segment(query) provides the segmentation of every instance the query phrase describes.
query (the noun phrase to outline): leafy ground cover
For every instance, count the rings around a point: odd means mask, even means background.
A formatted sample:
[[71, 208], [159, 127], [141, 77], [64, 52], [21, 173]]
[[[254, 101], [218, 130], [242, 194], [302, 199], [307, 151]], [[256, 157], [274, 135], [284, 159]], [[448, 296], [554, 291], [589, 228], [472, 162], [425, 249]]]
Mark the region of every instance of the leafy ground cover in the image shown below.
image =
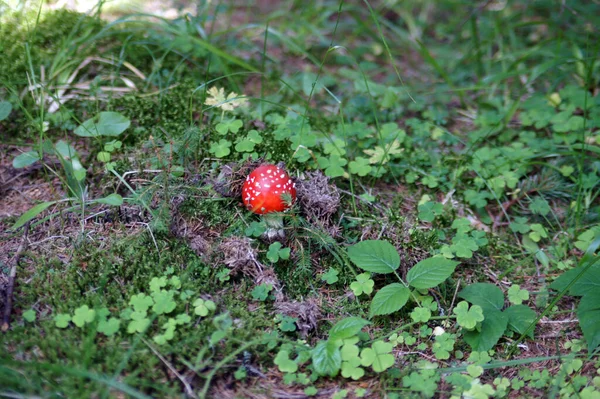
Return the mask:
[[[0, 3], [0, 193], [0, 284], [2, 319], [0, 349], [0, 397], [191, 397], [242, 398], [301, 397], [472, 398], [517, 397], [600, 398], [600, 223], [600, 97], [599, 18], [595, 2], [467, 3], [447, 0], [388, 2], [296, 2], [200, 3], [172, 18], [129, 12], [100, 3], [88, 14], [31, 5]], [[267, 222], [245, 210], [240, 193], [247, 174], [264, 162], [286, 168], [296, 186], [297, 199], [283, 215], [285, 237], [266, 239]]]

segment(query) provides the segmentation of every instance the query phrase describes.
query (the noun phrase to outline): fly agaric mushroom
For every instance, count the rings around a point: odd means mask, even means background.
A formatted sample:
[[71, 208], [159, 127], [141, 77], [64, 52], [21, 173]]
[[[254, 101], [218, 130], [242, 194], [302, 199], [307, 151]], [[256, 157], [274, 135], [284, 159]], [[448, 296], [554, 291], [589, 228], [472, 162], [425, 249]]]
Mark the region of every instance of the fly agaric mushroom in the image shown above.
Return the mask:
[[265, 237], [270, 241], [280, 238], [284, 238], [283, 228], [283, 221], [280, 215], [274, 213], [282, 212], [289, 208], [295, 199], [296, 195], [295, 183], [291, 179], [287, 173], [280, 167], [270, 164], [266, 164], [260, 166], [247, 176], [242, 189], [242, 199], [247, 209], [254, 213], [262, 215], [268, 227]]

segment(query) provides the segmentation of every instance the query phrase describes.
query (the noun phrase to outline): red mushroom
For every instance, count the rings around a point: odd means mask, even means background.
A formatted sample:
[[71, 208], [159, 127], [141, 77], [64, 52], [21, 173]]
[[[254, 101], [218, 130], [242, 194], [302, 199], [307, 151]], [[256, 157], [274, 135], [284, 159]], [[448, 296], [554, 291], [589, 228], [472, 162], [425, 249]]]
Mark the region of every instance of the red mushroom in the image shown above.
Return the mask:
[[282, 212], [289, 208], [295, 199], [296, 195], [295, 183], [291, 179], [284, 169], [271, 164], [266, 164], [260, 166], [247, 176], [242, 189], [242, 197], [245, 207], [254, 213], [264, 215], [264, 219], [270, 228], [266, 235], [270, 241], [278, 235], [283, 236], [283, 223], [282, 218], [278, 215], [267, 215], [276, 212]]

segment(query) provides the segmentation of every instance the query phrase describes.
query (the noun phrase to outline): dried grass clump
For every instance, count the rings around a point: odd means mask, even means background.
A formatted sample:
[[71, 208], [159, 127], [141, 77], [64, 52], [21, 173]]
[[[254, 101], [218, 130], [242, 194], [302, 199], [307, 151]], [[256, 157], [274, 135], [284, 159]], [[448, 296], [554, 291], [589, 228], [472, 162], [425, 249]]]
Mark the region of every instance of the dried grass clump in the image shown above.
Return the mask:
[[305, 179], [296, 181], [297, 187], [297, 201], [302, 211], [310, 222], [322, 226], [330, 225], [332, 216], [336, 213], [340, 205], [340, 194], [336, 186], [329, 183], [329, 178], [318, 170], [313, 172], [306, 172]]

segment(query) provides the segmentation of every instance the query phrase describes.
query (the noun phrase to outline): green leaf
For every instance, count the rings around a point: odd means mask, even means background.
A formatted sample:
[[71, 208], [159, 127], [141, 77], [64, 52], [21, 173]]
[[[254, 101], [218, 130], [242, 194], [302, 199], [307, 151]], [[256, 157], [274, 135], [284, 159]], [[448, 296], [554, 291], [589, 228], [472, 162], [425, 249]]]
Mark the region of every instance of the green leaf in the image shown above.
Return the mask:
[[521, 290], [519, 285], [514, 285], [514, 284], [508, 289], [507, 294], [508, 298], [510, 302], [516, 305], [520, 305], [521, 304], [525, 301], [529, 300], [529, 292], [526, 290], [522, 289]]
[[15, 230], [21, 227], [33, 219], [49, 207], [58, 201], [50, 201], [48, 202], [44, 202], [36, 205], [23, 214], [19, 218], [11, 228], [11, 230]]
[[112, 136], [118, 136], [130, 126], [130, 120], [118, 112], [100, 112], [99, 115], [87, 120], [74, 130], [74, 134], [83, 137]]
[[276, 356], [274, 362], [278, 367], [281, 372], [288, 373], [295, 373], [298, 369], [298, 365], [294, 361], [290, 359], [289, 355], [289, 351], [285, 350], [280, 350]]
[[407, 280], [408, 284], [417, 289], [426, 289], [436, 287], [448, 278], [454, 271], [459, 262], [453, 261], [440, 256], [425, 259], [417, 263], [414, 267], [410, 269], [407, 275]]
[[379, 290], [374, 297], [370, 305], [369, 316], [372, 317], [376, 315], [383, 315], [390, 314], [402, 308], [406, 303], [410, 295], [410, 290], [401, 284], [399, 283], [392, 283]]
[[147, 318], [145, 313], [137, 312], [132, 312], [130, 316], [131, 320], [127, 327], [127, 331], [130, 335], [137, 332], [142, 333], [149, 327], [151, 321]]
[[155, 303], [152, 298], [143, 293], [138, 293], [140, 294], [134, 295], [130, 299], [129, 304], [133, 307], [136, 312], [143, 313], [145, 314], [150, 307]]
[[374, 282], [370, 277], [370, 273], [362, 273], [356, 276], [356, 280], [349, 285], [355, 295], [358, 296], [364, 293], [369, 295], [373, 292]]
[[348, 248], [347, 252], [350, 259], [355, 265], [364, 270], [369, 272], [376, 273], [385, 274], [394, 272], [400, 266], [400, 258], [396, 248], [387, 241], [379, 240], [365, 240], [354, 245]]
[[348, 317], [339, 321], [330, 329], [329, 334], [329, 339], [331, 340], [346, 339], [354, 336], [360, 332], [362, 328], [371, 323], [366, 320], [359, 317]]
[[17, 169], [26, 167], [31, 165], [40, 160], [39, 155], [37, 151], [29, 151], [20, 154], [13, 159], [12, 166]]
[[577, 315], [579, 319], [581, 328], [587, 343], [588, 351], [590, 355], [600, 346], [600, 291], [596, 290], [585, 295], [581, 300], [577, 310]]
[[480, 332], [476, 330], [464, 332], [464, 339], [471, 347], [474, 351], [487, 351], [493, 348], [505, 332], [508, 322], [508, 316], [502, 312], [494, 309], [485, 310], [486, 319], [481, 324]]
[[95, 202], [109, 205], [114, 206], [121, 206], [123, 203], [123, 199], [121, 195], [114, 193], [105, 197], [95, 200]]
[[71, 320], [71, 316], [67, 314], [55, 314], [54, 319], [56, 327], [61, 328], [66, 328]]
[[[589, 293], [597, 292], [600, 288], [600, 261], [591, 266], [585, 264], [570, 270], [564, 273], [550, 284], [550, 288], [559, 291], [564, 290], [575, 279], [583, 272], [577, 281], [574, 282], [569, 291], [569, 295], [579, 296], [583, 296]], [[587, 271], [583, 271], [586, 267]]]
[[285, 260], [289, 259], [291, 251], [290, 248], [282, 248], [282, 244], [276, 241], [270, 245], [267, 254], [267, 258], [273, 263], [277, 263], [280, 259]]
[[152, 297], [154, 301], [154, 304], [152, 308], [153, 312], [159, 315], [162, 314], [167, 314], [174, 310], [177, 305], [173, 299], [174, 295], [174, 291], [170, 290], [162, 290], [157, 292], [156, 291], [152, 293]]
[[355, 174], [362, 177], [366, 176], [372, 169], [368, 159], [363, 157], [357, 157], [348, 164], [350, 173]]
[[338, 276], [340, 272], [335, 269], [330, 267], [328, 271], [321, 276], [321, 281], [325, 281], [326, 283], [330, 285], [335, 283], [339, 280]]
[[214, 302], [209, 300], [205, 300], [201, 298], [197, 298], [193, 303], [194, 309], [195, 307], [194, 313], [199, 316], [203, 317], [207, 316], [210, 312], [215, 310], [216, 306]]
[[457, 323], [462, 327], [468, 330], [474, 330], [478, 323], [484, 321], [484, 317], [483, 312], [481, 307], [477, 305], [472, 305], [469, 309], [469, 304], [464, 301], [460, 301], [457, 305], [453, 310], [453, 312], [456, 316]]
[[12, 105], [10, 102], [6, 101], [0, 101], [0, 121], [7, 119], [10, 114], [12, 111]]
[[410, 313], [411, 319], [415, 322], [420, 322], [424, 323], [428, 322], [431, 317], [431, 310], [427, 308], [421, 307], [417, 307]]
[[230, 148], [232, 144], [231, 143], [231, 142], [225, 139], [221, 139], [218, 143], [213, 142], [210, 146], [209, 152], [214, 154], [216, 158], [222, 158], [230, 154], [231, 152]]
[[251, 292], [252, 298], [255, 300], [261, 301], [265, 301], [268, 297], [269, 293], [272, 289], [273, 288], [271, 284], [260, 284], [255, 287]]
[[260, 237], [263, 233], [267, 231], [267, 227], [265, 223], [261, 222], [254, 221], [250, 223], [250, 224], [246, 229], [244, 233], [246, 236], [251, 237]]
[[94, 309], [90, 309], [87, 305], [83, 305], [75, 310], [74, 315], [72, 319], [73, 323], [78, 327], [82, 327], [86, 324], [91, 323], [96, 318], [96, 313]]
[[110, 162], [111, 158], [111, 154], [110, 153], [105, 151], [102, 151], [97, 154], [97, 160], [100, 162], [105, 163]]
[[107, 336], [111, 336], [115, 334], [119, 329], [120, 325], [120, 320], [116, 318], [112, 317], [110, 319], [106, 319], [100, 320], [97, 327], [97, 331]]
[[458, 295], [459, 297], [464, 299], [474, 305], [477, 305], [481, 307], [486, 314], [488, 310], [502, 310], [504, 303], [504, 296], [499, 287], [489, 283], [475, 283], [464, 288]]
[[330, 341], [320, 341], [311, 352], [312, 363], [316, 373], [323, 376], [336, 376], [340, 369], [342, 360], [341, 355], [340, 348]]
[[36, 319], [36, 314], [35, 310], [31, 309], [27, 310], [22, 313], [23, 319], [31, 323], [32, 321], [33, 323]]
[[395, 359], [391, 352], [394, 346], [390, 343], [379, 340], [374, 342], [370, 348], [363, 349], [361, 353], [361, 364], [366, 367], [371, 366], [374, 372], [380, 373], [393, 366], [395, 362]]
[[[512, 330], [520, 334], [523, 334], [531, 324], [535, 321], [536, 317], [536, 313], [532, 309], [524, 305], [518, 304], [509, 307], [503, 312], [508, 318], [508, 327]], [[533, 328], [529, 330], [527, 335], [533, 339]]]
[[428, 201], [418, 206], [418, 216], [420, 220], [427, 222], [432, 222], [436, 216], [443, 214], [443, 204], [436, 202]]

